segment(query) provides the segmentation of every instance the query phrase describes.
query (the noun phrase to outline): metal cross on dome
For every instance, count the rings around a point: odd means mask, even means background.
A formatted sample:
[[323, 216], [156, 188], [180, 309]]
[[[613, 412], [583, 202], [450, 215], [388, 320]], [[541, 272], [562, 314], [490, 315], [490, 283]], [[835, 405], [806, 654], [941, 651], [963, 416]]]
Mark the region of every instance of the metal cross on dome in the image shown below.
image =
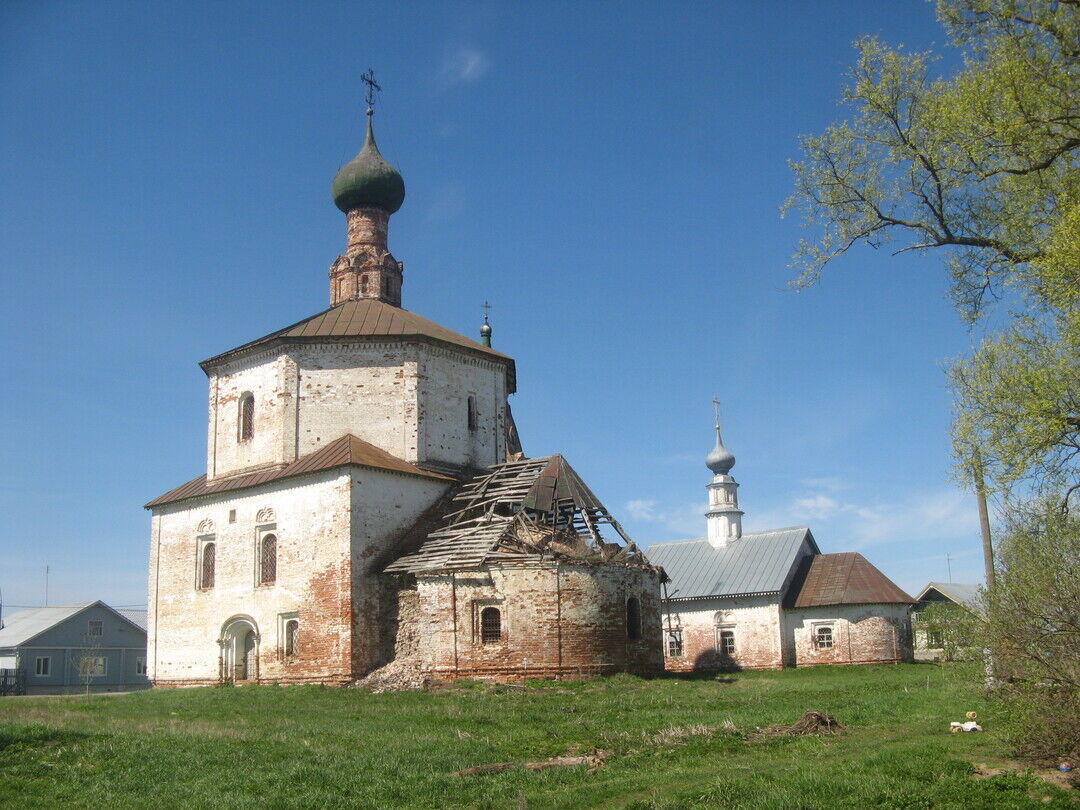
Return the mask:
[[366, 73], [361, 75], [361, 81], [367, 85], [366, 97], [366, 101], [369, 111], [373, 108], [376, 93], [381, 91], [382, 89], [375, 79], [373, 69], [369, 68]]
[[480, 307], [485, 310], [484, 315], [485, 322], [487, 322], [489, 313], [492, 307], [489, 302], [485, 300], [485, 302]]
[[711, 400], [714, 406], [715, 418], [715, 425], [718, 430], [720, 426], [720, 401], [716, 396]]

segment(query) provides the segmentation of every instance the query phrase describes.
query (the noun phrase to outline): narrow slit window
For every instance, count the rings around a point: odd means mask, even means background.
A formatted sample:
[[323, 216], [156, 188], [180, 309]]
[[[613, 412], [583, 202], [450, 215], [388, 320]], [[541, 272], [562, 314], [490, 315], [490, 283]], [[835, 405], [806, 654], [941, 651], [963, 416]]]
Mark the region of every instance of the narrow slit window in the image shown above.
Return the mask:
[[481, 635], [481, 642], [484, 644], [498, 644], [501, 640], [501, 614], [499, 609], [494, 607], [484, 607], [480, 615]]
[[254, 430], [254, 414], [255, 404], [252, 392], [246, 392], [241, 396], [239, 406], [239, 422], [238, 437], [241, 442], [248, 441], [253, 438]]
[[641, 638], [641, 613], [640, 602], [637, 597], [631, 597], [627, 600], [626, 607], [626, 626], [627, 638], [631, 640], [636, 640]]
[[467, 423], [469, 431], [476, 431], [478, 428], [478, 416], [475, 396], [470, 395], [467, 400]]
[[276, 580], [277, 546], [276, 534], [267, 534], [262, 539], [260, 545], [260, 584], [266, 585], [273, 584]]
[[212, 542], [204, 543], [202, 550], [199, 583], [199, 587], [203, 589], [210, 589], [214, 587], [215, 579], [216, 557], [216, 544]]

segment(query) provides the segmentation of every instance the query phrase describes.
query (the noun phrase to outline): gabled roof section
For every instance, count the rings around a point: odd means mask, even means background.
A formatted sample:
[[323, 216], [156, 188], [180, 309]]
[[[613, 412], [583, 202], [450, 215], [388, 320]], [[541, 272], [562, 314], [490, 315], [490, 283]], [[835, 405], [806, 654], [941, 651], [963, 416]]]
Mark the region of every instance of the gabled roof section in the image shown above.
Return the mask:
[[976, 612], [982, 610], [981, 599], [981, 586], [974, 584], [966, 584], [931, 582], [916, 596], [916, 601], [920, 603], [927, 602], [950, 601]]
[[142, 632], [145, 632], [145, 619], [141, 625], [119, 611], [112, 608], [101, 600], [73, 604], [48, 606], [24, 609], [4, 619], [4, 627], [0, 631], [0, 648], [21, 647], [48, 630], [94, 606], [100, 606], [116, 614]]
[[812, 559], [793, 605], [796, 608], [852, 604], [888, 604], [892, 603], [913, 604], [914, 600], [890, 580], [858, 552], [817, 555]]
[[345, 302], [270, 334], [203, 361], [200, 365], [205, 371], [226, 360], [252, 352], [275, 343], [293, 343], [316, 342], [328, 338], [383, 339], [406, 338], [421, 338], [462, 348], [508, 364], [511, 383], [516, 369], [512, 358], [414, 313], [375, 299], [365, 299]]
[[290, 477], [350, 465], [366, 467], [399, 473], [449, 481], [454, 479], [422, 469], [387, 452], [351, 434], [347, 434], [316, 451], [300, 458], [284, 467], [208, 482], [205, 474], [150, 501], [143, 507], [149, 509], [171, 503], [201, 496], [248, 488]]
[[[519, 559], [544, 555], [566, 559], [649, 564], [640, 551], [581, 478], [559, 454], [548, 457], [507, 462], [493, 467], [463, 484], [450, 502], [440, 528], [427, 535], [417, 550], [402, 557], [384, 568], [387, 573], [413, 573], [478, 567], [491, 561]], [[613, 530], [621, 542], [607, 542], [601, 532], [606, 528]]]
[[793, 527], [761, 532], [747, 533], [723, 548], [713, 547], [706, 539], [675, 542], [654, 543], [648, 547], [648, 556], [653, 564], [663, 567], [670, 580], [668, 598], [675, 600], [709, 597], [728, 597], [780, 593], [784, 588], [801, 556], [799, 551], [806, 543], [811, 554], [819, 552], [816, 543], [808, 527]]

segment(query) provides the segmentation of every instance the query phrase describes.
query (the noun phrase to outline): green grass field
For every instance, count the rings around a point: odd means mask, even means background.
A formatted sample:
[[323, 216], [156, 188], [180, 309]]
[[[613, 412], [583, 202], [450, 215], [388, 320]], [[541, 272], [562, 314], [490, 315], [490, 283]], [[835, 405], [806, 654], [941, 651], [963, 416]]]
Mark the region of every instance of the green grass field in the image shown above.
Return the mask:
[[[1005, 706], [985, 701], [970, 674], [958, 666], [900, 665], [759, 672], [704, 679], [618, 677], [573, 683], [529, 682], [524, 689], [464, 682], [436, 691], [373, 695], [354, 690], [273, 686], [153, 691], [120, 696], [0, 698], [0, 807], [262, 807], [679, 808], [758, 807], [777, 808], [1074, 807], [1074, 794], [1012, 769], [987, 778], [974, 770], [1007, 767], [1007, 747], [995, 726]], [[605, 765], [592, 771], [582, 766], [458, 776], [453, 772], [488, 763], [533, 761], [599, 749], [607, 753]], [[792, 723], [808, 708], [832, 713], [847, 730], [837, 737], [752, 737], [757, 728]], [[948, 722], [975, 709], [988, 728], [984, 734], [948, 734]]]

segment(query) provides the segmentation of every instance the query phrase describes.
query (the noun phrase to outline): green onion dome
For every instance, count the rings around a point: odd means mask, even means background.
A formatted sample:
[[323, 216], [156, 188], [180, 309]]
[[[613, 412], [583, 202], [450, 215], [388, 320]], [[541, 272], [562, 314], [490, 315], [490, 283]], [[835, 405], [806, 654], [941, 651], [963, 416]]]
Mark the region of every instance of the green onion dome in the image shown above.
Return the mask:
[[380, 207], [392, 215], [401, 207], [405, 194], [404, 182], [399, 172], [384, 159], [378, 149], [373, 132], [371, 116], [373, 112], [369, 109], [365, 141], [357, 156], [340, 168], [333, 180], [331, 189], [335, 205], [344, 212], [361, 207]]

